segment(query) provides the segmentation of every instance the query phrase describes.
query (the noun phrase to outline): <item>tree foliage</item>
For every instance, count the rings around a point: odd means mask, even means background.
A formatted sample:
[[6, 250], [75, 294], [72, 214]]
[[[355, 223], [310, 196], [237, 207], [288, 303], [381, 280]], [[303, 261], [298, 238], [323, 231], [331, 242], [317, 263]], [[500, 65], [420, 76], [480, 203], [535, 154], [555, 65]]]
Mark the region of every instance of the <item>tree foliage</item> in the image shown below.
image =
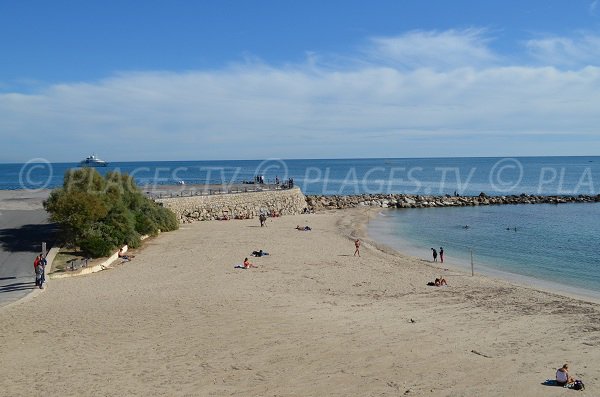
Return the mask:
[[129, 175], [110, 171], [104, 178], [93, 168], [71, 169], [66, 172], [62, 188], [53, 190], [44, 205], [50, 216], [51, 220], [60, 224], [66, 244], [79, 247], [91, 257], [107, 256], [118, 247], [125, 244], [135, 248], [140, 245], [142, 235], [155, 235], [160, 231], [170, 231], [178, 228], [178, 223], [175, 216], [170, 210], [159, 205], [143, 195]]

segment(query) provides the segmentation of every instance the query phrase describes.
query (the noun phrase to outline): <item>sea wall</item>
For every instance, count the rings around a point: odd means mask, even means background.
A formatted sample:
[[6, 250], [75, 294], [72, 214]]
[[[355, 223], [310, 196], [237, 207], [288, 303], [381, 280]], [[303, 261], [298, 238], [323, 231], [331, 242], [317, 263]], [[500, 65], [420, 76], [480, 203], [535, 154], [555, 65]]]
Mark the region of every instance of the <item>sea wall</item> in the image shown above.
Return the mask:
[[373, 194], [338, 196], [326, 196], [314, 195], [306, 197], [308, 209], [316, 211], [323, 209], [339, 209], [366, 206], [402, 208], [418, 208], [464, 206], [523, 204], [542, 204], [583, 203], [600, 202], [600, 195], [592, 196], [588, 195], [572, 196], [539, 196], [526, 194], [507, 196], [487, 196], [484, 192], [477, 196], [441, 196], [394, 194]]
[[290, 189], [229, 194], [155, 199], [160, 203], [174, 212], [181, 223], [186, 223], [197, 221], [224, 219], [245, 219], [257, 217], [261, 212], [272, 216], [296, 214], [301, 213], [307, 206], [305, 196], [298, 187]]

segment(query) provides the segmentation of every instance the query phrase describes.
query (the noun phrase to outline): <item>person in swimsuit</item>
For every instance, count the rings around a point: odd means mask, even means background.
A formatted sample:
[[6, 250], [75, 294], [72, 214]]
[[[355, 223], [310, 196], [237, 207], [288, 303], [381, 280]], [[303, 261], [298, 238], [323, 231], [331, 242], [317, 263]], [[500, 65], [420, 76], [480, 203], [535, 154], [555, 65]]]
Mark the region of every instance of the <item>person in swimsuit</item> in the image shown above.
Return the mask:
[[439, 254], [440, 258], [440, 262], [443, 263], [444, 261], [444, 252], [443, 247], [440, 247]]
[[358, 253], [359, 258], [360, 256], [360, 245], [361, 243], [359, 239], [356, 239], [355, 242], [355, 250], [354, 255], [355, 257]]
[[243, 263], [243, 267], [247, 269], [254, 267], [256, 268], [257, 266], [249, 262], [248, 258], [245, 258]]
[[123, 260], [125, 261], [129, 261], [135, 257], [134, 255], [127, 255], [123, 252], [123, 248], [121, 248], [118, 253], [118, 257]]

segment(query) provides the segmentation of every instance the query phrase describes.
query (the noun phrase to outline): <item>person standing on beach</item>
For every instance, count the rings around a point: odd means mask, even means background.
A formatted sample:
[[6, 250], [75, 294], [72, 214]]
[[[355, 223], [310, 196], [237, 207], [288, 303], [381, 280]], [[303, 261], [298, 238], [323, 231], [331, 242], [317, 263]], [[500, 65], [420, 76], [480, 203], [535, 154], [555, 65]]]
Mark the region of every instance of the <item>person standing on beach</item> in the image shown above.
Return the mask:
[[433, 257], [433, 261], [436, 262], [437, 262], [437, 255], [438, 255], [436, 250], [433, 248], [431, 248]]
[[261, 227], [265, 226], [266, 228], [266, 221], [267, 219], [265, 214], [263, 213], [262, 212], [259, 216], [260, 224]]
[[37, 266], [35, 266], [35, 261], [34, 264], [36, 276], [36, 286], [39, 286], [40, 289], [43, 289], [43, 284], [45, 280], [44, 270], [46, 261], [42, 254], [41, 254], [36, 258], [37, 262]]
[[40, 260], [40, 264], [38, 265], [42, 266], [41, 275], [41, 284], [43, 285], [45, 282], [45, 268], [47, 264], [47, 261], [45, 255], [41, 254], [40, 255], [41, 259]]
[[42, 255], [38, 255], [35, 259], [33, 265], [34, 265], [35, 283], [36, 286], [39, 286], [38, 269], [38, 267], [40, 263], [40, 256]]
[[355, 257], [358, 253], [359, 258], [360, 256], [360, 245], [361, 243], [359, 239], [356, 239], [355, 242], [355, 250], [354, 255]]
[[439, 255], [440, 257], [440, 262], [443, 263], [444, 261], [444, 252], [443, 247], [440, 247]]

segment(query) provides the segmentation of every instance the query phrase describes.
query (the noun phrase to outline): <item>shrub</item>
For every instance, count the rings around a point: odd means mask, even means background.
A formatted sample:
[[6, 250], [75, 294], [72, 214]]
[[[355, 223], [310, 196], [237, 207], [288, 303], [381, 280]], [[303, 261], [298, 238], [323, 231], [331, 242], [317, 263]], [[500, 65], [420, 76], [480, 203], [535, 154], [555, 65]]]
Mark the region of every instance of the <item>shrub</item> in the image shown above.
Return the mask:
[[94, 168], [69, 170], [65, 175], [63, 187], [52, 191], [49, 198], [43, 203], [52, 220], [60, 224], [66, 244], [80, 247], [85, 253], [93, 257], [106, 256], [120, 245], [126, 244], [134, 248], [141, 244], [141, 234], [156, 235], [159, 231], [170, 231], [179, 228], [176, 216], [169, 210], [160, 206], [143, 195], [129, 175], [110, 171], [104, 178]]

